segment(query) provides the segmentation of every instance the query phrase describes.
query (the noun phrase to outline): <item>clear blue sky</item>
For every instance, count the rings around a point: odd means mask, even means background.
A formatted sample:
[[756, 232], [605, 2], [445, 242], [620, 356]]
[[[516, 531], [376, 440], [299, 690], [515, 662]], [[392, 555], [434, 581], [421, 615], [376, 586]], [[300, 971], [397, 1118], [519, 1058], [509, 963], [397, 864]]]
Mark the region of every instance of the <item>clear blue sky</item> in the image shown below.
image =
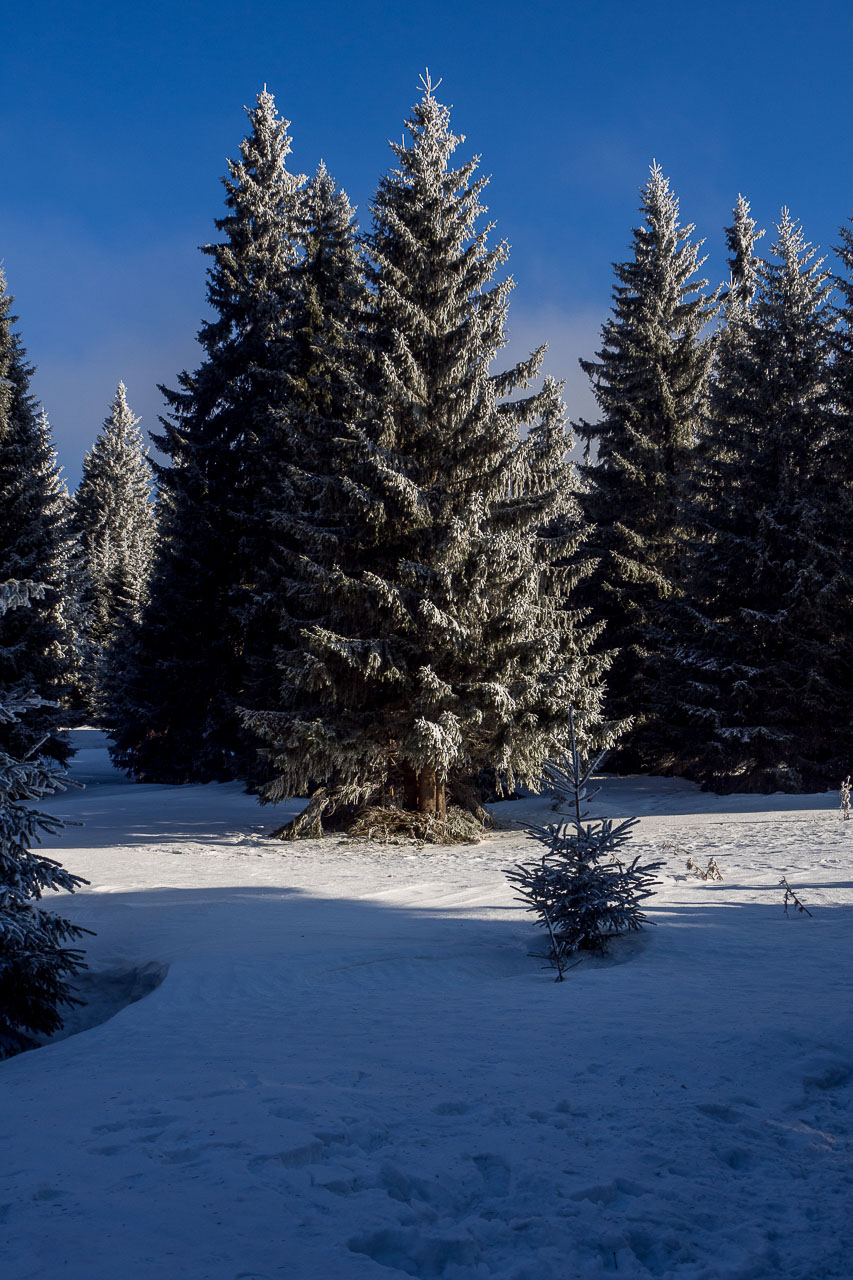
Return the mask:
[[682, 214], [707, 239], [710, 275], [723, 278], [722, 230], [739, 191], [748, 197], [760, 225], [770, 228], [783, 202], [802, 220], [809, 239], [828, 247], [853, 207], [853, 138], [849, 67], [853, 64], [853, 5], [847, 0], [688, 3], [610, 0], [517, 3], [437, 0], [420, 6], [371, 0], [148, 1], [133, 7], [118, 0], [33, 0], [5, 8], [0, 51], [0, 249], [29, 356], [38, 367], [35, 389], [48, 410], [69, 479], [76, 482], [83, 453], [96, 435], [119, 377], [148, 429], [163, 405], [155, 388], [198, 360], [195, 335], [204, 312], [204, 261], [196, 246], [214, 237], [213, 219], [223, 211], [219, 178], [245, 131], [244, 105], [251, 105], [265, 81], [292, 125], [294, 170], [311, 172], [322, 157], [366, 218], [368, 201], [390, 158], [385, 139], [399, 136], [424, 66], [444, 80], [437, 96], [453, 106], [453, 127], [468, 138], [458, 156], [479, 153], [493, 179], [486, 198], [500, 234], [510, 240], [517, 288], [510, 313], [512, 354], [549, 339], [549, 370], [566, 378], [573, 412], [591, 410], [576, 357], [591, 354], [609, 305], [612, 262], [625, 256], [648, 163], [657, 157], [680, 197]]

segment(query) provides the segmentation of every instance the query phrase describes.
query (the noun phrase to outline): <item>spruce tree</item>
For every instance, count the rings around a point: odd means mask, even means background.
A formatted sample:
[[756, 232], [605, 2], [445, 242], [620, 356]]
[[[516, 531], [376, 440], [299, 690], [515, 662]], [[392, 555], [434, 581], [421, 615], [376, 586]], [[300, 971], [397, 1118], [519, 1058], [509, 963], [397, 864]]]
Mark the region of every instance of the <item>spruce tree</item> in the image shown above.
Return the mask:
[[6, 578], [33, 582], [41, 588], [28, 609], [6, 610], [0, 620], [0, 692], [20, 694], [30, 691], [44, 702], [31, 708], [26, 718], [0, 725], [0, 746], [14, 756], [24, 758], [34, 750], [64, 764], [71, 747], [59, 728], [64, 717], [58, 704], [71, 695], [78, 649], [74, 628], [75, 601], [69, 596], [71, 572], [68, 498], [52, 446], [46, 416], [38, 412], [29, 388], [32, 369], [16, 332], [4, 275], [0, 271], [0, 566]]
[[[714, 520], [728, 491], [729, 501], [742, 477], [738, 460], [729, 456], [725, 433], [709, 427], [705, 421], [697, 441], [690, 473], [685, 477], [684, 492], [686, 542], [682, 591], [666, 602], [660, 610], [661, 627], [657, 654], [649, 665], [654, 685], [651, 696], [656, 716], [643, 732], [643, 759], [645, 766], [659, 773], [691, 773], [692, 763], [704, 756], [711, 731], [708, 723], [718, 690], [697, 658], [708, 622], [702, 606], [719, 588], [719, 578], [727, 569], [718, 561]], [[723, 291], [722, 324], [714, 336], [714, 359], [710, 383], [710, 400], [713, 404], [718, 383], [736, 363], [738, 348], [747, 341], [747, 319], [758, 285], [760, 261], [753, 249], [764, 233], [750, 216], [750, 203], [740, 194], [733, 211], [732, 224], [724, 230], [731, 279]]]
[[[138, 619], [146, 597], [148, 577], [154, 542], [153, 476], [136, 418], [128, 405], [125, 384], [120, 382], [101, 433], [84, 459], [81, 481], [73, 500], [73, 523], [84, 554], [90, 594], [90, 639], [97, 649], [108, 643], [115, 630], [119, 613]], [[117, 583], [121, 583], [121, 600], [116, 595]]]
[[617, 650], [608, 678], [608, 712], [616, 720], [634, 719], [634, 750], [621, 750], [617, 759], [624, 768], [642, 761], [642, 746], [661, 710], [657, 702], [657, 665], [663, 642], [663, 613], [681, 588], [685, 534], [684, 494], [704, 409], [712, 357], [712, 340], [704, 331], [716, 309], [716, 295], [706, 296], [707, 281], [699, 278], [701, 242], [692, 241], [695, 226], [679, 224], [679, 201], [656, 163], [641, 194], [642, 225], [634, 230], [631, 259], [615, 266], [612, 315], [602, 328], [602, 345], [595, 361], [582, 360], [603, 416], [597, 424], [580, 424], [588, 446], [580, 501], [586, 518], [593, 526], [591, 548], [599, 560], [581, 595], [604, 627], [601, 643]]
[[773, 250], [775, 260], [758, 264], [755, 302], [734, 312], [728, 337], [720, 343], [702, 460], [699, 521], [704, 536], [693, 547], [691, 582], [695, 601], [692, 634], [683, 654], [686, 679], [681, 682], [686, 720], [693, 730], [684, 737], [682, 770], [717, 790], [792, 791], [828, 784], [830, 764], [848, 735], [846, 717], [839, 715], [838, 691], [846, 685], [844, 632], [849, 628], [849, 578], [840, 560], [829, 514], [835, 501], [826, 456], [831, 397], [829, 354], [831, 326], [828, 273], [787, 211], [783, 209]]
[[[507, 256], [506, 243], [488, 247], [489, 227], [476, 229], [486, 178], [474, 179], [477, 159], [452, 169], [450, 160], [459, 142], [428, 78], [407, 125], [410, 140], [391, 145], [397, 165], [381, 182], [373, 206], [373, 230], [368, 240], [371, 304], [360, 358], [354, 356], [362, 416], [344, 423], [335, 449], [342, 462], [337, 482], [319, 486], [324, 518], [317, 523], [317, 546], [328, 537], [331, 554], [309, 548], [301, 575], [310, 607], [322, 610], [302, 629], [301, 644], [283, 656], [280, 703], [247, 719], [267, 744], [273, 777], [263, 795], [273, 801], [323, 783], [298, 830], [317, 830], [322, 815], [343, 804], [381, 803], [418, 811], [426, 825], [445, 820], [448, 799], [462, 799], [465, 781], [486, 768], [506, 787], [540, 782], [543, 760], [565, 740], [568, 704], [578, 701], [590, 732], [598, 712], [598, 666], [572, 625], [557, 561], [571, 550], [570, 537], [543, 534], [563, 512], [572, 486], [559, 388], [549, 380], [540, 392], [513, 401], [508, 398], [536, 374], [542, 352], [502, 374], [489, 369], [504, 342], [511, 279], [495, 279]], [[518, 428], [535, 424], [523, 443]]]
[[88, 672], [91, 664], [90, 612], [90, 592], [86, 558], [74, 522], [74, 509], [53, 442], [50, 424], [44, 409], [40, 409], [37, 418], [37, 429], [47, 488], [52, 497], [51, 509], [55, 519], [54, 557], [50, 565], [51, 578], [55, 586], [57, 605], [56, 617], [60, 635], [62, 660], [66, 674], [61, 706], [64, 720], [69, 724], [78, 723], [87, 713]]
[[727, 328], [731, 329], [731, 323], [736, 315], [748, 310], [752, 302], [757, 288], [760, 260], [754, 252], [754, 246], [764, 235], [764, 230], [756, 230], [756, 224], [750, 215], [750, 203], [739, 193], [733, 213], [732, 226], [723, 228], [730, 256], [727, 260], [730, 270], [730, 282], [725, 295]]
[[122, 662], [111, 662], [113, 689], [108, 715], [113, 737], [113, 759], [139, 779], [175, 782], [222, 780], [241, 772], [250, 749], [234, 711], [242, 697], [245, 671], [241, 653], [241, 608], [246, 574], [255, 570], [242, 559], [241, 538], [259, 490], [255, 442], [266, 421], [278, 383], [272, 376], [280, 360], [278, 346], [287, 315], [290, 275], [296, 255], [294, 232], [299, 179], [285, 169], [291, 145], [287, 122], [278, 116], [272, 95], [264, 90], [248, 114], [252, 127], [225, 179], [227, 215], [216, 222], [223, 241], [203, 248], [210, 258], [207, 297], [215, 318], [203, 324], [198, 337], [206, 358], [194, 373], [182, 373], [176, 392], [161, 388], [171, 409], [163, 434], [154, 438], [172, 465], [158, 465], [158, 543], [150, 578], [150, 599], [139, 625], [121, 640]]
[[834, 725], [841, 731], [835, 734], [835, 748], [828, 761], [827, 777], [837, 783], [850, 772], [847, 763], [851, 754], [850, 735], [844, 731], [853, 721], [853, 578], [853, 482], [846, 464], [853, 436], [853, 219], [839, 229], [840, 244], [834, 248], [842, 270], [832, 280], [837, 299], [834, 309], [834, 324], [830, 337], [831, 414], [818, 462], [823, 489], [826, 518], [826, 541], [835, 548], [835, 560], [841, 583], [835, 594], [843, 607], [839, 609], [836, 630], [839, 658]]
[[549, 944], [546, 957], [557, 972], [557, 981], [562, 981], [575, 953], [584, 950], [605, 953], [617, 934], [640, 931], [648, 922], [641, 905], [653, 892], [652, 885], [659, 883], [654, 874], [663, 863], [640, 864], [639, 854], [628, 864], [618, 856], [639, 819], [627, 818], [615, 826], [610, 818], [589, 822], [583, 807], [600, 789], [589, 786], [594, 773], [599, 771], [607, 752], [585, 760], [578, 748], [573, 728], [573, 711], [569, 712], [571, 743], [563, 761], [546, 765], [547, 780], [557, 799], [553, 807], [566, 815], [563, 821], [531, 828], [527, 834], [545, 847], [537, 860], [519, 863], [504, 872], [520, 898], [538, 917], [538, 924], [548, 932]]
[[[62, 1027], [61, 1007], [79, 1004], [68, 982], [85, 966], [81, 952], [66, 945], [88, 932], [39, 905], [45, 890], [71, 892], [87, 881], [66, 871], [60, 864], [31, 850], [41, 831], [53, 833], [63, 825], [60, 821], [31, 807], [45, 796], [65, 788], [64, 771], [43, 754], [16, 758], [4, 746], [10, 730], [35, 713], [39, 718], [45, 710], [39, 695], [0, 690], [0, 724], [4, 731], [0, 754], [0, 1060], [37, 1044], [36, 1036], [50, 1033]], [[38, 604], [48, 592], [43, 584], [11, 580], [0, 584], [0, 620]]]
[[[836, 306], [837, 325], [833, 343], [834, 356], [833, 373], [833, 386], [838, 413], [837, 425], [843, 437], [845, 424], [848, 434], [853, 421], [853, 216], [839, 228], [840, 243], [834, 250], [840, 261], [842, 274], [833, 277], [833, 282], [838, 294], [838, 302]], [[840, 443], [846, 455], [850, 440], [840, 439]]]
[[[368, 305], [362, 255], [351, 204], [321, 163], [314, 178], [300, 192], [297, 210], [300, 253], [292, 268], [289, 305], [282, 319], [275, 386], [265, 420], [259, 425], [253, 450], [259, 487], [243, 531], [242, 556], [251, 573], [246, 577], [242, 626], [247, 675], [245, 706], [265, 709], [278, 697], [281, 654], [298, 646], [300, 629], [322, 609], [325, 585], [319, 576], [335, 572], [343, 554], [340, 544], [347, 534], [337, 493], [347, 472], [344, 439], [362, 401], [352, 373], [364, 348], [364, 317]], [[306, 580], [306, 564], [311, 563], [311, 580]]]

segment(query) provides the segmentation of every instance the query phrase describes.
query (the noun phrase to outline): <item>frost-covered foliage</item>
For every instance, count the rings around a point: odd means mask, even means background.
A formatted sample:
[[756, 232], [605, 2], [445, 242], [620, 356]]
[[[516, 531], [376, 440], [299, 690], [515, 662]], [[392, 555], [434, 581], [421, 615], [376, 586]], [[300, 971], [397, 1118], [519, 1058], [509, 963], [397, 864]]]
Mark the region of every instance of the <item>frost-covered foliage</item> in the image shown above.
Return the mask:
[[[724, 570], [716, 560], [712, 523], [717, 503], [713, 496], [719, 484], [718, 469], [726, 466], [727, 451], [720, 441], [719, 430], [704, 423], [683, 491], [685, 537], [683, 561], [683, 592], [667, 603], [661, 615], [660, 650], [653, 664], [655, 719], [645, 732], [643, 758], [646, 768], [665, 773], [691, 773], [693, 763], [708, 752], [709, 727], [700, 705], [712, 692], [698, 657], [697, 638], [707, 625], [698, 604], [705, 593], [718, 588], [717, 578]], [[750, 203], [740, 194], [733, 211], [732, 224], [724, 229], [730, 274], [722, 309], [723, 323], [715, 335], [715, 358], [710, 381], [709, 402], [716, 405], [727, 377], [747, 339], [750, 311], [758, 285], [761, 261], [754, 251], [756, 244], [764, 235], [750, 215]], [[733, 465], [726, 476], [726, 485], [736, 485], [740, 480], [738, 465]], [[700, 581], [709, 574], [709, 582]]]
[[[34, 808], [33, 804], [67, 786], [63, 769], [41, 754], [17, 759], [0, 746], [0, 1059], [35, 1045], [34, 1036], [51, 1033], [63, 1025], [59, 1008], [79, 1003], [68, 983], [84, 966], [81, 952], [66, 945], [88, 932], [38, 905], [45, 890], [73, 892], [84, 880], [67, 872], [58, 862], [32, 852], [41, 830], [52, 834], [62, 826], [61, 821]], [[0, 618], [44, 599], [45, 585], [15, 580], [0, 584]], [[43, 710], [43, 700], [35, 694], [0, 692], [0, 725], [4, 730]]]
[[614, 825], [610, 818], [586, 822], [583, 807], [598, 791], [589, 787], [590, 779], [604, 759], [605, 751], [585, 763], [577, 746], [572, 715], [570, 719], [570, 747], [563, 763], [546, 765], [548, 780], [560, 803], [570, 810], [567, 820], [530, 829], [529, 836], [545, 848], [536, 860], [517, 864], [505, 873], [519, 896], [538, 917], [537, 923], [547, 932], [549, 943], [547, 957], [562, 982], [570, 958], [578, 951], [606, 952], [610, 940], [618, 934], [639, 931], [648, 921], [642, 909], [643, 902], [653, 894], [661, 862], [641, 864], [638, 856], [624, 863], [618, 853], [627, 842], [638, 819], [632, 817]]
[[[830, 372], [832, 409], [823, 448], [823, 470], [825, 477], [827, 538], [831, 538], [838, 549], [837, 564], [846, 576], [846, 601], [853, 601], [853, 469], [846, 464], [851, 452], [851, 426], [853, 422], [853, 218], [839, 229], [840, 243], [835, 250], [841, 269], [832, 282], [836, 291], [835, 322], [830, 336], [831, 356]], [[836, 720], [853, 721], [853, 622], [839, 630], [837, 638], [844, 647], [843, 679], [837, 687]], [[834, 761], [836, 778], [849, 771], [849, 741], [847, 754], [840, 748]]]
[[64, 764], [71, 750], [61, 731], [59, 702], [70, 698], [79, 660], [76, 596], [78, 568], [69, 522], [69, 501], [52, 446], [47, 418], [37, 409], [29, 388], [32, 370], [17, 334], [12, 330], [11, 300], [0, 270], [0, 565], [4, 577], [40, 584], [30, 608], [5, 611], [0, 621], [0, 693], [34, 692], [41, 699], [24, 721], [8, 720], [0, 726], [0, 747], [15, 756], [25, 756], [38, 742], [41, 753]]
[[101, 433], [84, 459], [81, 482], [73, 498], [73, 522], [85, 557], [89, 594], [89, 633], [96, 651], [109, 642], [123, 617], [138, 618], [145, 600], [154, 540], [153, 475], [138, 423], [129, 406], [124, 382], [120, 382]]
[[793, 907], [795, 914], [803, 914], [813, 919], [812, 914], [799, 898], [784, 876], [779, 883], [784, 890], [783, 901], [784, 912], [786, 916], [789, 914], [789, 906]]
[[723, 331], [724, 340], [729, 340], [738, 315], [745, 314], [753, 301], [757, 287], [761, 259], [754, 253], [755, 244], [766, 234], [763, 229], [758, 229], [750, 214], [750, 203], [739, 193], [733, 213], [732, 225], [723, 229], [730, 256], [727, 260], [730, 270], [730, 281], [725, 296], [726, 327]]
[[487, 768], [502, 786], [539, 782], [543, 759], [563, 746], [566, 704], [574, 699], [590, 732], [599, 715], [601, 661], [590, 657], [581, 615], [567, 608], [570, 571], [563, 567], [579, 538], [580, 517], [570, 497], [574, 482], [559, 385], [547, 379], [541, 391], [513, 400], [538, 372], [542, 351], [502, 374], [491, 365], [503, 345], [511, 280], [499, 275], [508, 254], [506, 243], [488, 246], [490, 226], [478, 227], [486, 178], [475, 178], [476, 158], [455, 169], [450, 161], [459, 143], [427, 77], [401, 143], [390, 144], [397, 165], [381, 182], [373, 204], [373, 230], [367, 240], [369, 299], [363, 326], [367, 337], [346, 353], [353, 385], [334, 448], [335, 469], [316, 464], [316, 519], [300, 565], [303, 628], [296, 644], [283, 654], [280, 702], [247, 718], [267, 746], [273, 778], [263, 794], [273, 801], [323, 782], [322, 808], [346, 802], [403, 806], [443, 820], [460, 783]]
[[[654, 660], [661, 647], [660, 610], [680, 590], [684, 534], [684, 490], [704, 412], [713, 343], [704, 331], [716, 308], [716, 295], [705, 296], [707, 281], [699, 278], [701, 242], [693, 241], [694, 226], [679, 223], [679, 202], [657, 163], [641, 195], [643, 222], [633, 233], [632, 258], [615, 266], [612, 313], [602, 329], [602, 345], [595, 361], [580, 361], [590, 378], [602, 415], [600, 422], [580, 426], [590, 451], [583, 473], [586, 487], [580, 496], [585, 516], [594, 525], [591, 547], [600, 559], [581, 596], [605, 625], [602, 642], [618, 650], [608, 677], [608, 698], [611, 716], [635, 719], [635, 740], [640, 744], [646, 723], [660, 712], [655, 702]], [[623, 752], [620, 763], [636, 760]]]
[[321, 617], [328, 622], [330, 580], [344, 562], [354, 538], [351, 532], [353, 496], [348, 487], [354, 421], [360, 419], [362, 398], [354, 372], [364, 361], [364, 319], [368, 304], [362, 256], [351, 204], [322, 164], [299, 194], [295, 222], [299, 252], [291, 270], [288, 311], [283, 315], [273, 396], [265, 415], [259, 418], [253, 450], [257, 492], [242, 533], [243, 557], [254, 569], [247, 577], [242, 614], [243, 649], [246, 668], [245, 707], [264, 710], [275, 706], [295, 655], [301, 661], [301, 630]]
[[278, 383], [271, 375], [279, 363], [278, 345], [288, 315], [292, 266], [297, 256], [293, 238], [299, 180], [285, 168], [291, 145], [287, 121], [278, 117], [273, 96], [264, 90], [248, 114], [252, 126], [224, 180], [227, 214], [215, 223], [223, 239], [203, 249], [212, 260], [208, 272], [208, 301], [214, 317], [203, 324], [199, 336], [205, 359], [195, 372], [180, 374], [178, 390], [163, 390], [171, 410], [162, 435], [154, 438], [172, 465], [159, 465], [158, 540], [150, 581], [150, 599], [139, 626], [130, 626], [120, 640], [107, 719], [113, 738], [113, 760], [141, 780], [172, 782], [223, 780], [240, 772], [250, 751], [234, 710], [244, 686], [240, 608], [247, 582], [258, 567], [243, 555], [241, 539], [257, 493], [255, 436], [267, 417]]
[[672, 737], [673, 766], [718, 791], [793, 791], [829, 785], [841, 774], [849, 757], [851, 578], [844, 536], [846, 491], [831, 425], [829, 273], [787, 211], [783, 209], [773, 250], [775, 258], [758, 264], [754, 301], [735, 308], [729, 334], [721, 341], [697, 477], [688, 576], [689, 605], [665, 685], [679, 729]]
[[703, 869], [694, 859], [692, 855], [687, 857], [686, 866], [686, 870], [691, 874], [704, 881], [722, 881], [723, 877], [715, 858], [711, 857], [708, 862], [707, 866]]

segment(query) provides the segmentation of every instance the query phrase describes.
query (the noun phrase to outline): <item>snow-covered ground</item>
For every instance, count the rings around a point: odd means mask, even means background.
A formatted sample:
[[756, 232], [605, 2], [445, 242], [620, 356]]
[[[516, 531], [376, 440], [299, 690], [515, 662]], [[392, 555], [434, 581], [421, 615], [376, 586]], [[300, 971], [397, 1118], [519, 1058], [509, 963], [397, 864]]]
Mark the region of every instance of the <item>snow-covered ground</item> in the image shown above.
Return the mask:
[[[635, 851], [668, 858], [663, 886], [650, 911], [658, 926], [615, 946], [610, 960], [585, 960], [559, 986], [530, 954], [540, 938], [502, 876], [502, 868], [534, 852], [520, 827], [550, 814], [545, 800], [499, 805], [501, 821], [519, 823], [474, 847], [371, 846], [335, 839], [288, 846], [263, 839], [283, 811], [262, 810], [235, 785], [177, 788], [131, 785], [110, 770], [99, 734], [82, 730], [74, 771], [88, 789], [55, 798], [50, 807], [82, 823], [52, 842], [66, 867], [91, 879], [91, 887], [56, 905], [98, 934], [88, 942], [96, 999], [88, 1021], [149, 990], [101, 1024], [0, 1064], [0, 1270], [4, 1280], [386, 1280], [403, 1276], [503, 1280], [569, 1280], [597, 1276], [817, 1280], [853, 1276], [853, 1039], [849, 1006], [853, 944], [853, 822], [842, 822], [835, 796], [714, 798], [673, 780], [608, 779], [595, 807], [615, 817], [642, 814]], [[721, 866], [722, 884], [689, 878], [675, 843]], [[814, 914], [785, 916], [778, 882], [784, 873]]]

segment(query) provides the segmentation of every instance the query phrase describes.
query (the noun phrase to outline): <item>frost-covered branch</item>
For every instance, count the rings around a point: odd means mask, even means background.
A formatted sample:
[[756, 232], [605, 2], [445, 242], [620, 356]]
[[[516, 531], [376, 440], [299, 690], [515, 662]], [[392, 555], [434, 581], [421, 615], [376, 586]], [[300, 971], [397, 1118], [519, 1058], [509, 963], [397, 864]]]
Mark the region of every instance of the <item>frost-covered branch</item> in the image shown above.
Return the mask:
[[813, 918], [812, 914], [801, 901], [789, 884], [784, 876], [779, 883], [785, 890], [783, 901], [784, 911], [787, 916], [790, 906], [792, 906], [796, 912], [805, 914], [811, 918]]
[[602, 754], [590, 762], [583, 760], [577, 745], [573, 713], [570, 713], [570, 750], [561, 762], [547, 766], [547, 774], [561, 804], [567, 804], [573, 815], [568, 821], [531, 828], [527, 834], [545, 848], [539, 859], [517, 864], [504, 872], [520, 898], [538, 917], [538, 922], [549, 934], [548, 962], [557, 970], [557, 981], [563, 980], [568, 958], [579, 951], [606, 952], [610, 940], [619, 933], [639, 931], [649, 921], [641, 906], [653, 894], [661, 862], [642, 864], [638, 855], [629, 864], [622, 861], [616, 854], [629, 839], [638, 820], [633, 817], [614, 824], [610, 818], [587, 822], [582, 806], [595, 792], [588, 789], [593, 770], [601, 764]]

